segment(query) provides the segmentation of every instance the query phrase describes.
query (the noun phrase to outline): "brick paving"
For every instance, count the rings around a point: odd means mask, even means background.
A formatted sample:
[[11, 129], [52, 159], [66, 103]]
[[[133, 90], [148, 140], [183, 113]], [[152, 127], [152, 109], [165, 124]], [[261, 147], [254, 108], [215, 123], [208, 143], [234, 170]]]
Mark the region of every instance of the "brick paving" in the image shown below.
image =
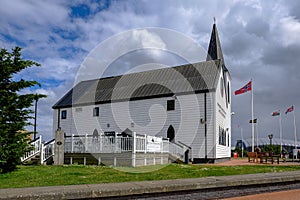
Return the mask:
[[263, 193], [261, 194], [244, 196], [240, 197], [226, 198], [226, 200], [286, 200], [284, 199], [293, 200], [299, 200], [300, 198], [300, 189], [296, 190], [292, 190], [276, 192], [268, 193]]

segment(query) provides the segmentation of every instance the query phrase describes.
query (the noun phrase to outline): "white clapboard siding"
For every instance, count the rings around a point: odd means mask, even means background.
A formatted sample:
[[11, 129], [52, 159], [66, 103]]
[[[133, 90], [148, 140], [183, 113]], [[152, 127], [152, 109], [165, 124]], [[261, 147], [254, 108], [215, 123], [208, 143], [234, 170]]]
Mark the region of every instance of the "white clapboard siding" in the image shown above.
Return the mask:
[[[162, 137], [167, 137], [167, 130], [171, 124], [175, 130], [175, 137], [176, 141], [180, 141], [189, 146], [191, 146], [196, 156], [203, 156], [199, 153], [204, 144], [204, 125], [200, 123], [200, 118], [204, 118], [204, 94], [191, 94], [189, 95], [185, 95], [173, 97], [166, 97], [149, 99], [126, 102], [117, 102], [110, 104], [103, 104], [61, 109], [60, 111], [67, 110], [67, 119], [60, 119], [60, 126], [66, 135], [79, 134], [92, 134], [95, 128], [99, 133], [107, 131], [123, 132], [126, 128], [141, 134], [154, 135]], [[167, 111], [167, 100], [171, 100], [175, 98], [175, 110]], [[213, 119], [212, 110], [213, 105], [207, 106], [207, 117], [210, 124]], [[100, 107], [100, 116], [98, 117], [93, 116], [93, 111], [94, 107]], [[212, 133], [208, 133], [208, 141], [212, 141], [214, 137]], [[57, 123], [58, 110], [55, 110], [54, 115], [55, 123]], [[212, 100], [210, 95], [207, 95], [207, 103], [212, 104]], [[207, 129], [211, 131], [212, 127]]]
[[213, 92], [211, 93], [207, 93], [206, 96], [206, 115], [207, 119], [206, 123], [207, 129], [207, 135], [206, 139], [207, 143], [207, 152], [205, 152], [205, 124], [200, 123], [201, 117], [204, 121], [204, 94], [198, 94], [201, 100], [201, 109], [200, 118], [198, 118], [199, 125], [198, 128], [198, 132], [195, 138], [194, 139], [192, 146], [192, 154], [194, 158], [205, 158], [205, 157], [207, 153], [207, 158], [214, 158], [214, 144], [213, 142], [215, 137], [214, 134], [215, 134], [214, 129], [214, 110], [213, 106], [214, 98], [214, 94]]
[[[215, 142], [216, 146], [216, 158], [223, 158], [230, 157], [231, 143], [231, 107], [230, 103], [232, 102], [227, 102], [227, 106], [226, 104], [226, 100], [227, 101], [225, 89], [227, 89], [227, 86], [228, 82], [224, 86], [224, 77], [220, 76], [217, 89], [216, 90], [216, 102], [215, 106], [216, 110], [216, 138]], [[219, 127], [220, 127], [225, 130], [226, 130], [226, 145], [220, 145], [219, 142]], [[223, 84], [223, 96], [221, 93], [221, 84]], [[228, 79], [230, 85], [229, 77], [226, 73], [227, 77], [227, 81]], [[229, 92], [231, 92], [230, 89], [229, 87]], [[230, 99], [231, 101], [231, 97], [230, 95]]]
[[[167, 137], [167, 130], [171, 124], [175, 131], [175, 141], [179, 141], [191, 147], [193, 158], [205, 158], [205, 124], [201, 124], [201, 117], [204, 121], [205, 114], [204, 109], [205, 96], [206, 96], [207, 138], [207, 158], [212, 159], [225, 158], [230, 157], [231, 123], [231, 107], [229, 103], [226, 107], [226, 102], [225, 91], [222, 98], [220, 90], [222, 73], [220, 73], [220, 77], [216, 91], [207, 93], [192, 94], [139, 100], [118, 102], [69, 108], [61, 108], [60, 111], [67, 110], [67, 119], [59, 119], [59, 123], [62, 130], [68, 135], [76, 134], [83, 135], [87, 134], [92, 135], [95, 129], [100, 133], [114, 131], [119, 133], [127, 129], [137, 132], [139, 134], [144, 134], [162, 137]], [[228, 130], [226, 141], [226, 145], [219, 145], [219, 126]], [[175, 110], [167, 111], [167, 100], [175, 100]], [[55, 131], [58, 126], [58, 109], [54, 109], [54, 123], [53, 127]], [[99, 116], [93, 116], [93, 109], [99, 106]]]

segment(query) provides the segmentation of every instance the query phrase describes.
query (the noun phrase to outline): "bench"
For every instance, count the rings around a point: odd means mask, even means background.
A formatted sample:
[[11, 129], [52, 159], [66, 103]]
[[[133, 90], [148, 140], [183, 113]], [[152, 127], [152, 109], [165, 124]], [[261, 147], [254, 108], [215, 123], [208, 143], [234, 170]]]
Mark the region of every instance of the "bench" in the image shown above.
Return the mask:
[[276, 161], [278, 165], [279, 163], [280, 155], [273, 155], [273, 153], [271, 152], [265, 152], [263, 153], [259, 153], [258, 156], [260, 159], [260, 163], [264, 163], [263, 162], [267, 163], [269, 160], [272, 164]]

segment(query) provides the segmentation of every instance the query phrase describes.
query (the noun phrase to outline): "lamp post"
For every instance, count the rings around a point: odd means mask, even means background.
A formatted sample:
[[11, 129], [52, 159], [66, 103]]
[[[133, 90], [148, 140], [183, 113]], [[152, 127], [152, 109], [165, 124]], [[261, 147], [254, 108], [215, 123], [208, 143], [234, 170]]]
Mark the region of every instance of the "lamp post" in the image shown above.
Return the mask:
[[35, 102], [35, 109], [34, 114], [35, 112], [34, 117], [34, 141], [36, 139], [36, 135], [37, 133], [36, 129], [37, 123], [36, 124], [37, 120], [37, 107], [38, 99], [38, 95], [36, 94], [34, 98]]
[[270, 146], [272, 146], [272, 142], [273, 134], [269, 134], [268, 137], [270, 140]]

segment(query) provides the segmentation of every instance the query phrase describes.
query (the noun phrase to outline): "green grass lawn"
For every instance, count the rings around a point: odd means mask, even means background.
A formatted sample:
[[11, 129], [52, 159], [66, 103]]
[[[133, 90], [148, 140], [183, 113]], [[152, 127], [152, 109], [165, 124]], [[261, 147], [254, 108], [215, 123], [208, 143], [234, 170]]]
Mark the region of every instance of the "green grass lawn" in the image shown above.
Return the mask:
[[263, 166], [256, 165], [250, 166], [227, 166], [189, 165], [171, 164], [164, 167], [162, 166], [155, 166], [161, 168], [155, 171], [152, 166], [135, 168], [120, 168], [118, 170], [111, 167], [99, 166], [67, 165], [65, 166], [20, 166], [18, 170], [14, 172], [6, 174], [0, 174], [0, 188], [16, 188], [25, 187], [48, 186], [64, 185], [85, 184], [110, 183], [115, 182], [145, 181], [154, 180], [176, 179], [187, 178], [192, 178], [214, 176], [221, 176], [243, 174], [248, 174], [272, 172], [279, 172], [296, 170], [300, 170], [300, 166], [261, 165]]

